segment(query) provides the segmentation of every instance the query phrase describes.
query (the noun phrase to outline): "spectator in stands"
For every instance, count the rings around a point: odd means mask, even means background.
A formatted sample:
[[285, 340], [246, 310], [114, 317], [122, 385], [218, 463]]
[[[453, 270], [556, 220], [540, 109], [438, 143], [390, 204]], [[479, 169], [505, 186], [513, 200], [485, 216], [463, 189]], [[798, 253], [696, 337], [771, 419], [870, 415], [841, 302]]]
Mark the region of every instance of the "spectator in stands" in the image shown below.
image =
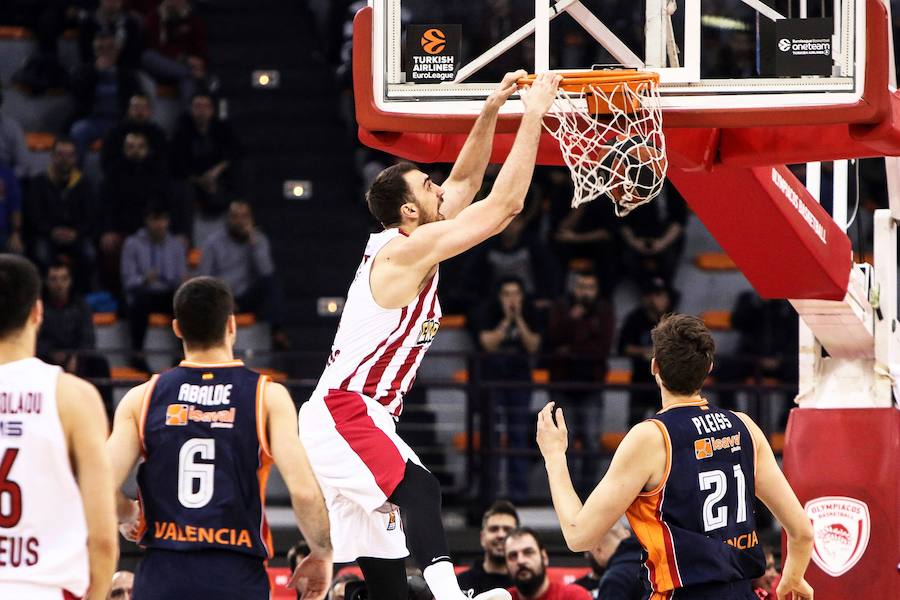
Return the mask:
[[541, 244], [525, 235], [527, 216], [523, 213], [516, 217], [502, 233], [487, 242], [482, 251], [472, 256], [466, 279], [481, 287], [479, 297], [485, 297], [502, 279], [515, 278], [520, 281], [526, 294], [530, 297], [538, 299], [546, 299], [553, 296], [555, 267], [553, 259]]
[[109, 289], [119, 289], [117, 277], [120, 270], [119, 261], [123, 241], [126, 237], [135, 233], [144, 225], [143, 217], [147, 208], [151, 206], [165, 206], [172, 221], [172, 228], [187, 247], [187, 217], [183, 215], [185, 205], [176, 201], [175, 191], [165, 162], [154, 158], [150, 151], [150, 144], [147, 136], [138, 130], [126, 134], [122, 143], [121, 158], [108, 166], [100, 193], [103, 210], [102, 234], [100, 240], [103, 280]]
[[134, 574], [129, 571], [118, 571], [113, 576], [112, 586], [106, 600], [131, 600], [133, 596]]
[[250, 205], [244, 201], [233, 201], [229, 208], [226, 227], [209, 237], [201, 249], [202, 253], [199, 274], [221, 278], [228, 284], [235, 298], [236, 310], [240, 312], [251, 312], [269, 323], [272, 329], [273, 348], [285, 350], [291, 345], [283, 328], [283, 299], [279, 280], [276, 275], [268, 237], [256, 227]]
[[560, 259], [567, 265], [578, 259], [590, 261], [604, 283], [603, 296], [611, 297], [618, 275], [618, 261], [613, 258], [619, 255], [617, 235], [620, 222], [615, 215], [612, 203], [601, 198], [595, 201], [584, 204], [569, 212], [561, 221], [555, 235], [555, 246]]
[[666, 180], [662, 193], [654, 201], [638, 207], [626, 216], [622, 222], [621, 233], [624, 244], [622, 259], [628, 273], [639, 282], [650, 277], [660, 277], [669, 283], [673, 281], [684, 246], [684, 231], [687, 220], [687, 208], [683, 199], [671, 183]]
[[[486, 379], [497, 381], [530, 382], [532, 357], [539, 351], [541, 338], [531, 303], [527, 301], [524, 287], [521, 281], [510, 276], [499, 281], [495, 297], [482, 308], [480, 316], [476, 323], [480, 348], [485, 354], [481, 369]], [[531, 399], [531, 390], [526, 388], [500, 388], [491, 391], [494, 409], [505, 415], [507, 440], [507, 447], [512, 451], [522, 450], [528, 447], [532, 438], [529, 407]], [[512, 500], [517, 503], [527, 499], [527, 481], [530, 459], [520, 456], [510, 456], [507, 461], [508, 471], [508, 493]]]
[[70, 133], [77, 145], [80, 156], [84, 157], [92, 144], [106, 135], [121, 119], [126, 112], [130, 98], [142, 89], [135, 71], [117, 65], [119, 54], [119, 47], [115, 36], [109, 33], [100, 32], [94, 39], [93, 44], [95, 56], [94, 61], [81, 66], [73, 75], [72, 92], [75, 103], [75, 120], [72, 125]]
[[163, 0], [159, 4], [158, 9], [149, 13], [146, 19], [146, 49], [142, 56], [142, 63], [145, 70], [161, 83], [178, 84], [181, 100], [187, 104], [197, 90], [203, 86], [207, 77], [208, 57], [206, 27], [201, 18], [193, 12], [189, 0]]
[[[547, 350], [553, 354], [551, 365], [551, 381], [605, 384], [615, 324], [615, 316], [611, 303], [602, 297], [598, 276], [592, 272], [572, 272], [569, 277], [570, 290], [568, 295], [554, 303], [550, 313], [547, 331]], [[603, 396], [601, 391], [586, 389], [554, 392], [554, 401], [576, 417], [572, 419], [571, 429], [583, 452], [592, 452], [598, 450]], [[591, 456], [581, 456], [580, 468], [574, 469], [576, 490], [588, 494], [596, 482], [596, 459]]]
[[594, 597], [606, 600], [641, 600], [644, 595], [644, 589], [640, 575], [641, 563], [641, 548], [636, 538], [632, 535], [627, 527], [620, 522], [614, 525], [603, 538], [597, 548], [585, 553], [591, 567], [591, 573], [573, 582], [593, 593]]
[[766, 568], [763, 576], [753, 580], [751, 584], [757, 596], [760, 600], [775, 599], [776, 595], [775, 591], [780, 573], [779, 573], [773, 549], [770, 545], [765, 544], [763, 548], [766, 561]]
[[[73, 280], [70, 267], [64, 262], [51, 264], [46, 275], [44, 291], [44, 316], [37, 342], [37, 355], [46, 362], [61, 366], [68, 372], [87, 378], [108, 378], [110, 374], [109, 364], [103, 356], [91, 353], [96, 349], [96, 343], [92, 312], [83, 298], [73, 292]], [[100, 388], [108, 416], [112, 417], [112, 396], [110, 388]]]
[[[127, 239], [123, 246], [121, 262], [121, 277], [128, 307], [128, 316], [132, 350], [142, 352], [150, 313], [163, 313], [171, 316], [173, 311], [172, 304], [174, 292], [186, 278], [187, 273], [186, 252], [184, 244], [169, 232], [170, 216], [165, 206], [150, 206], [145, 213], [145, 227]], [[133, 360], [135, 368], [149, 373], [146, 363], [138, 353]]]
[[195, 221], [195, 242], [201, 245], [209, 232], [217, 228], [226, 209], [238, 190], [239, 148], [237, 139], [230, 125], [216, 117], [213, 99], [209, 94], [201, 93], [192, 97], [190, 113], [180, 120], [173, 138], [172, 155], [175, 176], [189, 181], [198, 210]]
[[[0, 113], [0, 164], [12, 169], [17, 178], [27, 177], [28, 151], [23, 128], [19, 122], [9, 115]], [[3, 103], [3, 94], [2, 83], [0, 83], [0, 108]]]
[[22, 193], [19, 181], [14, 172], [0, 161], [0, 252], [9, 252], [21, 255], [24, 251], [24, 243], [21, 230], [22, 226]]
[[105, 171], [125, 156], [123, 151], [125, 138], [129, 133], [140, 133], [145, 136], [149, 144], [149, 156], [154, 159], [162, 161], [168, 161], [168, 152], [166, 134], [160, 126], [152, 121], [153, 107], [147, 94], [141, 92], [133, 95], [129, 100], [128, 109], [124, 120], [110, 130], [104, 139], [101, 154], [101, 164]]
[[[641, 304], [629, 313], [626, 317], [619, 336], [619, 354], [631, 358], [631, 383], [636, 384], [655, 384], [655, 380], [650, 371], [652, 352], [651, 330], [656, 326], [663, 315], [671, 311], [673, 307], [670, 290], [663, 279], [656, 277], [647, 281], [642, 285]], [[630, 402], [630, 426], [646, 418], [648, 412], [655, 412], [659, 402], [657, 389], [650, 389], [632, 392]]]
[[99, 35], [112, 35], [120, 48], [118, 59], [118, 66], [128, 69], [135, 70], [140, 69], [140, 61], [144, 43], [141, 19], [126, 11], [123, 6], [123, 0], [100, 0], [97, 9], [86, 14], [84, 19], [80, 22], [78, 30], [78, 43], [80, 56], [83, 63], [92, 63], [95, 59], [93, 44], [95, 38]]
[[549, 561], [545, 546], [535, 530], [523, 526], [511, 532], [507, 537], [505, 547], [507, 565], [514, 587], [509, 589], [513, 600], [591, 600], [591, 594], [579, 585], [568, 585], [551, 582], [546, 571]]
[[35, 261], [44, 268], [62, 256], [71, 261], [75, 269], [76, 289], [83, 290], [88, 289], [96, 255], [92, 241], [95, 230], [95, 206], [90, 187], [77, 167], [78, 156], [74, 142], [67, 138], [56, 138], [50, 154], [50, 163], [46, 172], [31, 179], [26, 188], [24, 212], [26, 245]]
[[491, 505], [483, 515], [480, 533], [480, 544], [484, 552], [483, 558], [473, 564], [470, 569], [459, 574], [458, 579], [459, 584], [464, 593], [468, 591], [473, 596], [492, 589], [510, 587], [512, 583], [506, 562], [505, 543], [508, 534], [520, 526], [518, 514], [513, 504], [505, 500], [498, 500]]

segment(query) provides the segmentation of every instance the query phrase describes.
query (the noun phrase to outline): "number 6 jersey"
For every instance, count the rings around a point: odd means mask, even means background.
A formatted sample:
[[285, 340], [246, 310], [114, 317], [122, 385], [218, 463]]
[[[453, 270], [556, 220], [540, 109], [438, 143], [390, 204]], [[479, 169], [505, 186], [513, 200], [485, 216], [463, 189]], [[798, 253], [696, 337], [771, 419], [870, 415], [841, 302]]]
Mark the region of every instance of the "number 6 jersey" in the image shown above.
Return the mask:
[[267, 378], [244, 367], [240, 361], [218, 364], [205, 364], [183, 361], [180, 366], [153, 378], [147, 387], [142, 408], [140, 428], [144, 457], [138, 469], [139, 498], [144, 520], [140, 544], [149, 548], [187, 551], [208, 549], [229, 550], [266, 559], [271, 556], [271, 536], [265, 516], [265, 487], [272, 460], [268, 447], [263, 418], [263, 392]]
[[765, 560], [756, 529], [754, 505], [755, 491], [755, 443], [750, 432], [738, 416], [730, 411], [714, 407], [702, 402], [674, 404], [651, 419], [664, 436], [667, 449], [667, 469], [662, 482], [653, 490], [640, 494], [627, 511], [627, 517], [646, 554], [644, 566], [654, 594], [651, 599], [668, 598], [672, 590], [707, 584], [738, 582], [762, 576], [765, 568]]

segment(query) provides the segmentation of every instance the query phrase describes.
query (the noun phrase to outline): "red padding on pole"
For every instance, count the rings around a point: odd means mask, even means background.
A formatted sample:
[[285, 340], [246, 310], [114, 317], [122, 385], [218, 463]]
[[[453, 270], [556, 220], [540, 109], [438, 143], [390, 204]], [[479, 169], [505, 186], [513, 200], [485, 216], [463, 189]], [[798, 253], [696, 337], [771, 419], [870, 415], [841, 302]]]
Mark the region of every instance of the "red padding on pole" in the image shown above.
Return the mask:
[[[839, 576], [831, 576], [815, 562], [811, 562], [806, 577], [814, 589], [816, 600], [900, 598], [900, 574], [897, 569], [900, 555], [900, 412], [893, 408], [878, 409], [794, 409], [791, 413], [786, 433], [783, 469], [801, 504], [811, 503], [814, 527], [818, 532], [814, 554], [818, 553], [819, 561], [838, 573], [852, 563], [855, 549], [862, 553], [855, 565]], [[864, 523], [856, 522], [866, 515], [856, 502], [864, 502], [868, 510], [868, 544], [862, 548], [859, 532], [865, 533]], [[829, 497], [845, 497], [851, 500], [828, 501]]]
[[679, 169], [670, 169], [669, 177], [694, 211], [762, 297], [771, 298], [842, 300], [846, 293], [852, 261], [850, 240], [837, 226], [801, 183], [785, 166], [747, 168], [717, 167], [709, 172], [689, 172]]

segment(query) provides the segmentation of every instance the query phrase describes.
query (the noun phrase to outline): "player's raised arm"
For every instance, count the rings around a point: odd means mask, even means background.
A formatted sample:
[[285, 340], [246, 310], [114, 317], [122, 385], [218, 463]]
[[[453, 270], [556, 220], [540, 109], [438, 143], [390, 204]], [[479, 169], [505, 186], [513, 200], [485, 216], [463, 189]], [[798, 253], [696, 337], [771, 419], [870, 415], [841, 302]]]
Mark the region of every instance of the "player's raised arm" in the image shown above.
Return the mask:
[[449, 176], [442, 186], [445, 192], [442, 207], [442, 214], [449, 219], [456, 217], [465, 207], [469, 206], [482, 185], [484, 174], [490, 158], [493, 144], [493, 138], [499, 111], [508, 98], [518, 89], [517, 80], [527, 75], [523, 69], [505, 75], [498, 87], [487, 99], [461, 150]]
[[298, 585], [303, 591], [302, 600], [319, 600], [325, 597], [330, 587], [332, 564], [332, 548], [330, 538], [330, 526], [323, 496], [311, 468], [305, 451], [298, 437], [297, 414], [294, 404], [286, 388], [280, 384], [268, 382], [266, 390], [267, 429], [271, 451], [276, 465], [289, 491], [297, 522], [311, 550], [310, 555], [299, 564], [290, 585]]
[[401, 253], [397, 253], [397, 260], [403, 264], [431, 266], [466, 251], [500, 231], [523, 209], [525, 197], [531, 184], [541, 130], [541, 121], [555, 98], [561, 76], [551, 73], [543, 73], [537, 77], [530, 89], [522, 98], [526, 106], [514, 144], [487, 198], [463, 209], [455, 218], [429, 223], [416, 228], [410, 236]]
[[92, 385], [76, 377], [61, 373], [57, 386], [57, 401], [60, 420], [67, 443], [75, 477], [79, 487], [83, 503], [88, 534], [87, 545], [90, 573], [88, 600], [105, 600], [110, 586], [118, 557], [118, 544], [116, 528], [113, 480], [109, 460], [104, 445], [107, 433], [107, 418], [99, 393]]
[[814, 591], [805, 580], [804, 576], [810, 560], [813, 547], [813, 529], [803, 508], [778, 465], [773, 452], [765, 436], [758, 426], [744, 413], [736, 413], [751, 432], [756, 450], [756, 464], [755, 485], [756, 495], [769, 509], [785, 529], [788, 540], [788, 551], [777, 593], [779, 598], [787, 598], [787, 593], [792, 593], [794, 600], [812, 600]]
[[597, 546], [605, 534], [626, 511], [648, 482], [655, 476], [659, 479], [658, 464], [664, 461], [666, 451], [663, 438], [656, 426], [648, 422], [638, 424], [627, 434], [616, 451], [606, 474], [583, 505], [572, 485], [565, 456], [568, 434], [562, 409], [556, 411], [556, 423], [552, 422], [555, 404], [551, 402], [538, 414], [537, 439], [547, 470], [552, 499], [567, 545], [574, 552], [587, 551]]

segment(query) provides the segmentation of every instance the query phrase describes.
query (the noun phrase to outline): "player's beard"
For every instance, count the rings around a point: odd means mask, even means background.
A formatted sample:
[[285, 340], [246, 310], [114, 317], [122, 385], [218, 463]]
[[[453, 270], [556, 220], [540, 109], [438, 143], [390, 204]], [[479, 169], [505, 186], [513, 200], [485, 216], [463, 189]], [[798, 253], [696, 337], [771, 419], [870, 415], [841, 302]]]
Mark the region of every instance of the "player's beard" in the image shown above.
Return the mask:
[[[546, 577], [546, 573], [543, 564], [537, 572], [527, 568], [520, 569], [515, 578], [513, 583], [522, 596], [529, 597], [533, 596], [540, 588], [543, 584]], [[524, 570], [531, 574], [531, 577], [520, 578]]]

